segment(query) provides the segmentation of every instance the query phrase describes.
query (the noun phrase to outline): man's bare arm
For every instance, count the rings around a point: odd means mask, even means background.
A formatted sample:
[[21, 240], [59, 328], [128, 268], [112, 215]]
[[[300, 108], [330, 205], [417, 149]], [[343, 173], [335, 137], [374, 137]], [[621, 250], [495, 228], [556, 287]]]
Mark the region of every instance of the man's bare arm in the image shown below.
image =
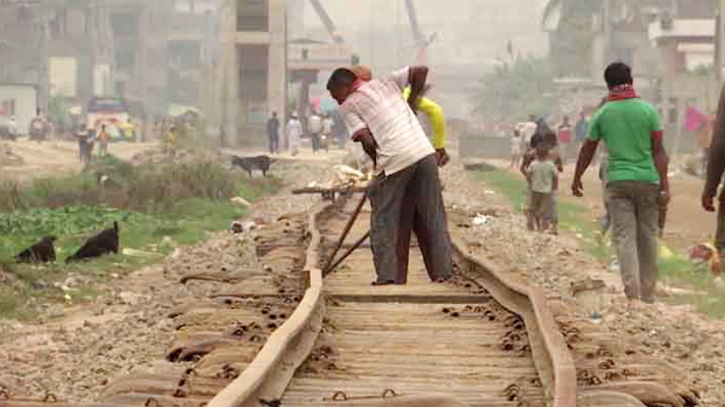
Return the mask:
[[410, 68], [409, 76], [409, 80], [411, 91], [408, 101], [409, 104], [414, 113], [417, 113], [417, 109], [420, 97], [422, 96], [426, 89], [427, 80], [429, 69], [427, 66], [416, 66]]
[[653, 136], [652, 141], [652, 145], [653, 157], [655, 165], [659, 174], [660, 180], [661, 202], [662, 205], [666, 205], [669, 201], [670, 195], [670, 189], [668, 175], [669, 158], [663, 144], [663, 137], [659, 136]]
[[709, 211], [715, 211], [714, 198], [717, 193], [718, 188], [722, 181], [725, 170], [725, 88], [724, 86], [721, 92], [715, 124], [713, 131], [708, 160], [705, 185], [702, 197], [702, 206]]
[[572, 185], [572, 191], [575, 196], [579, 197], [583, 196], [583, 185], [581, 179], [593, 160], [598, 144], [598, 142], [591, 139], [587, 139], [582, 146], [580, 152], [576, 167], [574, 178]]
[[354, 135], [353, 140], [362, 144], [363, 149], [366, 153], [372, 160], [375, 167], [377, 166], [377, 144], [370, 130], [366, 128], [358, 132]]

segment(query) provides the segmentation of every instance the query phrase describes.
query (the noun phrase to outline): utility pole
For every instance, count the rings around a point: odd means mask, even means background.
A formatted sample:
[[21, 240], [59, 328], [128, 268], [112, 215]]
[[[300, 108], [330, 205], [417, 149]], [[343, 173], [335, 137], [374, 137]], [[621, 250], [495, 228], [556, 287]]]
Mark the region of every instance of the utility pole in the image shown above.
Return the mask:
[[715, 41], [716, 47], [715, 73], [719, 83], [722, 83], [725, 79], [725, 75], [723, 75], [723, 69], [725, 66], [725, 0], [718, 0], [718, 8], [716, 24], [716, 37]]
[[39, 84], [38, 106], [46, 117], [48, 116], [48, 110], [50, 94], [50, 82], [48, 42], [49, 41], [48, 12], [48, 1], [41, 1], [40, 6], [38, 20], [38, 27], [40, 38], [40, 61]]

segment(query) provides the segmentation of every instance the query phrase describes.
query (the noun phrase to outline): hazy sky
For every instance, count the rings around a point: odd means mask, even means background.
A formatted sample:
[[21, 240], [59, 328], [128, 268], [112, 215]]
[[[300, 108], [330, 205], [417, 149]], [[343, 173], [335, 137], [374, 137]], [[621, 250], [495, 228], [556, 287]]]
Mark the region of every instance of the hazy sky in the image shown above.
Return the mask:
[[[507, 42], [512, 40], [516, 49], [525, 54], [545, 55], [546, 51], [546, 34], [540, 31], [540, 23], [544, 0], [415, 0], [421, 27], [425, 34], [438, 33], [438, 38], [430, 49], [430, 65], [453, 65], [458, 66], [485, 65], [494, 61], [496, 56], [504, 56]], [[412, 36], [403, 0], [321, 0], [351, 48], [374, 66], [385, 67], [407, 62], [413, 55], [409, 48], [412, 44]], [[310, 5], [305, 4], [305, 25], [307, 30], [325, 38], [322, 24]]]
[[[429, 49], [429, 65], [431, 69], [431, 81], [435, 84], [431, 95], [445, 106], [448, 115], [464, 117], [470, 113], [470, 97], [475, 91], [479, 79], [498, 58], [505, 58], [507, 44], [510, 39], [516, 51], [524, 55], [543, 56], [547, 54], [547, 34], [541, 31], [541, 15], [546, 0], [415, 0], [421, 29], [427, 34], [438, 33], [438, 38]], [[412, 47], [412, 34], [408, 21], [404, 0], [321, 0], [353, 52], [361, 56], [363, 64], [372, 66], [375, 72], [388, 72], [393, 69], [413, 63], [416, 55]], [[308, 36], [328, 42], [329, 38], [322, 24], [307, 0], [291, 0], [305, 5], [304, 22]], [[320, 96], [327, 94], [321, 85], [313, 88], [313, 95]]]

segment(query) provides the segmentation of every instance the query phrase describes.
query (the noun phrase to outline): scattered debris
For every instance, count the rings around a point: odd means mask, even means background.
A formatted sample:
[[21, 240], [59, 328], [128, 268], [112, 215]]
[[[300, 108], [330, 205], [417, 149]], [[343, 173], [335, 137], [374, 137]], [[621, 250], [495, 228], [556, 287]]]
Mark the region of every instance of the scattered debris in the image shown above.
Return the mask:
[[252, 205], [250, 202], [245, 199], [241, 197], [233, 197], [235, 198], [231, 198], [231, 202], [237, 204], [244, 205], [242, 206], [248, 207]]
[[592, 279], [588, 277], [588, 278], [578, 281], [571, 283], [571, 295], [575, 297], [580, 294], [584, 292], [593, 291], [597, 291], [606, 288], [606, 284], [603, 280], [597, 279]]
[[485, 225], [489, 223], [493, 220], [493, 216], [481, 215], [483, 214], [478, 214], [473, 218], [472, 223], [475, 226], [480, 226]]

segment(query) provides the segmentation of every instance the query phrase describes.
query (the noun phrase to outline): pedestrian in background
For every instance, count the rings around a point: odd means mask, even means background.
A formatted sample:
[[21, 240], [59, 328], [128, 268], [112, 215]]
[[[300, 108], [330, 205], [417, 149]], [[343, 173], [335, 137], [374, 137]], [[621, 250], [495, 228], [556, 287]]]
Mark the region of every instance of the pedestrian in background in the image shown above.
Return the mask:
[[534, 222], [535, 229], [541, 232], [548, 231], [551, 220], [551, 211], [549, 207], [554, 200], [552, 195], [558, 188], [558, 173], [557, 168], [553, 161], [550, 151], [546, 146], [541, 146], [536, 149], [536, 158], [528, 168], [526, 177], [531, 191], [531, 211]]
[[[701, 199], [703, 208], [709, 212], [715, 212], [716, 210], [714, 199], [723, 180], [723, 175], [725, 172], [725, 86], [721, 91], [720, 98], [713, 126], [712, 135], [709, 148], [707, 152], [708, 156], [705, 187]], [[715, 242], [715, 246], [719, 253], [721, 259], [725, 253], [725, 188], [720, 193], [718, 201]]]
[[290, 152], [292, 156], [296, 156], [298, 154], [301, 143], [301, 139], [303, 132], [302, 124], [301, 123], [296, 112], [293, 112], [291, 115], [286, 127], [286, 133]]
[[560, 149], [560, 153], [563, 161], [567, 163], [568, 159], [570, 150], [570, 146], [572, 142], [572, 127], [568, 116], [564, 116], [563, 120], [558, 129], [558, 135], [557, 133]]
[[613, 237], [627, 298], [651, 303], [655, 302], [655, 290], [658, 278], [658, 224], [660, 212], [669, 204], [670, 192], [667, 172], [669, 160], [663, 144], [663, 134], [659, 114], [653, 106], [639, 98], [634, 89], [631, 68], [625, 64], [617, 62], [607, 66], [604, 76], [609, 89], [608, 100], [591, 120], [588, 137], [581, 149], [572, 186], [573, 195], [583, 197], [582, 177], [594, 157], [599, 142], [604, 141], [608, 151], [608, 179], [607, 186], [608, 202], [613, 228]]
[[331, 141], [333, 138], [333, 134], [334, 122], [329, 113], [324, 115], [322, 122], [322, 146], [325, 150], [329, 152], [329, 148]]
[[[547, 126], [537, 130], [532, 138], [527, 151], [523, 156], [520, 171], [527, 178], [530, 165], [536, 160], [538, 150], [543, 149], [547, 151], [547, 155], [555, 165], [559, 173], [563, 172], [563, 162], [557, 148], [558, 143], [557, 136]], [[550, 233], [554, 234], [558, 234], [558, 225], [559, 221], [558, 212], [558, 205], [556, 197], [556, 189], [549, 195], [550, 201], [547, 207]], [[536, 229], [531, 185], [527, 183], [526, 200], [524, 211], [527, 219], [527, 227], [530, 231]]]
[[316, 153], [320, 148], [320, 141], [322, 130], [322, 119], [314, 111], [308, 119], [307, 126], [308, 132], [311, 138], [312, 146], [313, 153]]
[[513, 135], [510, 140], [511, 145], [510, 150], [511, 162], [510, 160], [509, 170], [518, 168], [521, 160], [522, 151], [522, 140], [521, 133], [518, 129], [514, 129]]
[[108, 132], [105, 124], [102, 124], [100, 130], [97, 135], [97, 138], [99, 142], [99, 156], [108, 156], [108, 147], [110, 140], [110, 135]]
[[279, 154], [279, 130], [280, 124], [279, 120], [277, 116], [277, 112], [273, 112], [271, 117], [267, 120], [267, 129], [268, 143], [270, 154]]
[[171, 125], [168, 130], [166, 134], [165, 141], [166, 150], [168, 155], [173, 158], [176, 156], [177, 134], [177, 130], [175, 125]]
[[586, 114], [582, 111], [579, 116], [579, 118], [575, 126], [575, 138], [577, 154], [582, 145], [586, 139], [587, 134], [589, 125]]

